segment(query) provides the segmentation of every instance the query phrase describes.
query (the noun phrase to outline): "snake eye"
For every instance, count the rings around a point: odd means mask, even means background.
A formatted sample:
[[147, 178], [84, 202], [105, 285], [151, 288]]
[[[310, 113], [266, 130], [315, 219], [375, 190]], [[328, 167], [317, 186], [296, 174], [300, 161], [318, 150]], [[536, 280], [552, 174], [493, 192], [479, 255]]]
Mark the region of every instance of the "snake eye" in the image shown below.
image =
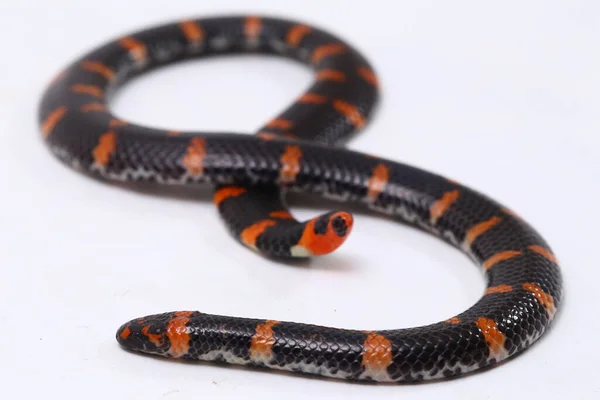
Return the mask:
[[335, 233], [340, 237], [345, 237], [348, 233], [348, 232], [352, 225], [352, 218], [349, 213], [341, 212], [337, 213], [330, 219], [331, 227]]

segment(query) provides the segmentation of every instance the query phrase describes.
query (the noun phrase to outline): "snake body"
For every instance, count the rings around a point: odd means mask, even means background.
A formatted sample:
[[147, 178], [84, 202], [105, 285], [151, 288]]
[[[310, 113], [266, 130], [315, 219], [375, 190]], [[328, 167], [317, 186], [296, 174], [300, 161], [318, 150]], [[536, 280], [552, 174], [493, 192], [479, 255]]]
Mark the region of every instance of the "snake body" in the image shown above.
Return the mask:
[[[517, 214], [484, 195], [451, 180], [408, 165], [342, 148], [342, 142], [365, 125], [377, 102], [379, 90], [376, 74], [361, 54], [344, 41], [320, 29], [299, 22], [259, 16], [226, 16], [173, 22], [117, 38], [74, 61], [50, 83], [41, 100], [38, 117], [43, 139], [55, 156], [74, 169], [103, 180], [184, 185], [208, 184], [215, 186], [214, 201], [227, 228], [241, 244], [267, 257], [310, 257], [328, 254], [338, 248], [351, 232], [353, 220], [349, 212], [333, 211], [304, 222], [297, 221], [285, 206], [283, 195], [291, 190], [357, 204], [428, 231], [465, 252], [485, 273], [488, 288], [478, 302], [466, 311], [430, 325], [406, 329], [376, 330], [341, 329], [291, 322], [212, 315], [196, 311], [167, 312], [130, 320], [117, 329], [116, 339], [125, 349], [173, 358], [219, 361], [347, 379], [386, 382], [411, 382], [456, 376], [498, 363], [528, 348], [548, 330], [561, 302], [562, 278], [556, 258], [543, 238]], [[304, 95], [254, 134], [167, 131], [134, 124], [116, 117], [108, 108], [110, 97], [124, 82], [148, 70], [185, 59], [237, 53], [273, 54], [298, 60], [315, 70], [315, 82]]]

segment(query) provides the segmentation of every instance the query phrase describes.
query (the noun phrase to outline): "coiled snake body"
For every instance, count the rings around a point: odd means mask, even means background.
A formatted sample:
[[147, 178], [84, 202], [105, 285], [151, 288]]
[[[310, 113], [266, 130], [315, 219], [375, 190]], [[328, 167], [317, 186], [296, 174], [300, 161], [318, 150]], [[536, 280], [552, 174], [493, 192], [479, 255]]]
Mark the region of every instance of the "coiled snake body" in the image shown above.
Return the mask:
[[[230, 16], [182, 21], [137, 32], [115, 40], [81, 57], [55, 78], [42, 97], [38, 117], [43, 138], [53, 153], [71, 167], [108, 181], [148, 181], [160, 184], [214, 184], [214, 201], [228, 229], [241, 244], [268, 257], [308, 257], [327, 254], [339, 247], [351, 231], [353, 216], [343, 211], [331, 212], [305, 222], [296, 221], [286, 208], [282, 195], [286, 191], [302, 191], [357, 204], [425, 229], [462, 250], [486, 271], [487, 288], [482, 298], [467, 311], [427, 326], [383, 331], [339, 329], [290, 322], [209, 315], [195, 311], [170, 312], [134, 319], [119, 327], [115, 339], [126, 349], [176, 358], [222, 361], [355, 380], [407, 382], [456, 376], [494, 364], [528, 348], [548, 329], [560, 305], [562, 280], [556, 259], [544, 239], [515, 213], [477, 192], [446, 178], [400, 163], [343, 149], [338, 144], [366, 124], [378, 99], [378, 81], [369, 63], [351, 46], [321, 29], [292, 21], [256, 16]], [[165, 131], [133, 124], [115, 117], [108, 108], [109, 95], [127, 80], [147, 70], [184, 59], [234, 53], [264, 53], [293, 58], [313, 67], [316, 80], [307, 92], [254, 135]]]

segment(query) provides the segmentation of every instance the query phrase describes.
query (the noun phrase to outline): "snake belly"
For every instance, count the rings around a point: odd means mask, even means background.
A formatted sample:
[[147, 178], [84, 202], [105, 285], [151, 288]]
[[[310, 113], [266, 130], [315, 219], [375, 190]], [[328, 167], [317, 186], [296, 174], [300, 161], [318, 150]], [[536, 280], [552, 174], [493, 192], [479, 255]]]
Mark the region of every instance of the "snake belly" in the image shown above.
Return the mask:
[[[37, 115], [42, 136], [52, 153], [68, 166], [98, 179], [120, 182], [150, 182], [160, 185], [213, 185], [215, 203], [228, 229], [241, 244], [268, 257], [308, 257], [327, 254], [340, 246], [352, 229], [352, 215], [343, 211], [333, 211], [302, 223], [293, 219], [282, 198], [286, 191], [305, 192], [358, 205], [430, 232], [466, 253], [484, 272], [488, 286], [480, 299], [468, 310], [429, 325], [405, 329], [373, 330], [352, 330], [273, 320], [210, 315], [197, 311], [166, 312], [133, 319], [117, 329], [116, 339], [125, 349], [172, 358], [226, 362], [346, 379], [385, 382], [411, 382], [456, 376], [493, 365], [527, 349], [549, 329], [561, 302], [562, 280], [556, 258], [546, 241], [524, 220], [504, 206], [474, 190], [436, 174], [401, 163], [345, 149], [339, 144], [367, 123], [378, 97], [378, 79], [367, 61], [346, 42], [322, 30], [299, 22], [260, 16], [226, 16], [179, 21], [118, 37], [74, 61], [50, 83], [42, 98]], [[115, 116], [108, 107], [110, 97], [123, 83], [146, 71], [185, 59], [240, 53], [271, 54], [298, 60], [315, 70], [315, 82], [291, 106], [252, 135], [233, 133], [183, 132], [162, 130], [131, 123]]]

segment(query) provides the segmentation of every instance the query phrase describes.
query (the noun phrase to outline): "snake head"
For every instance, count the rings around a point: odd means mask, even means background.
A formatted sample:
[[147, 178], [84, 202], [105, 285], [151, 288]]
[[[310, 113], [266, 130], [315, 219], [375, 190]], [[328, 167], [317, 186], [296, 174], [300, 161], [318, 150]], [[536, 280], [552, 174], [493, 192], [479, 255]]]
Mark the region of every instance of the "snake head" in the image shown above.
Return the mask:
[[182, 341], [188, 340], [188, 338], [185, 325], [189, 319], [190, 312], [181, 311], [159, 314], [132, 320], [124, 324], [117, 330], [116, 339], [121, 346], [129, 350], [139, 352], [177, 358], [184, 355], [181, 350], [182, 348]]
[[351, 214], [339, 211], [341, 212], [331, 212], [310, 220], [306, 222], [300, 239], [296, 245], [292, 247], [292, 254], [296, 256], [313, 256], [324, 255], [332, 252], [342, 245], [351, 232], [353, 224], [353, 218]]

